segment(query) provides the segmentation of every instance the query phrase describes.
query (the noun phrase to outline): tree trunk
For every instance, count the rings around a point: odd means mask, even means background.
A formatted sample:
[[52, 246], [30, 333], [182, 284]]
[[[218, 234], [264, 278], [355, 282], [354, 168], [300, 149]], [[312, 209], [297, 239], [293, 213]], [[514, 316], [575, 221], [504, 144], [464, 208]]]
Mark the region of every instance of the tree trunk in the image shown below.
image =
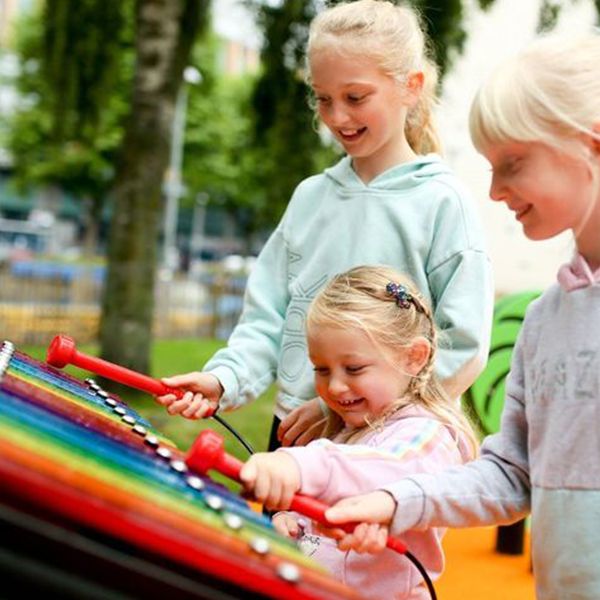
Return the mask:
[[171, 133], [176, 96], [195, 36], [208, 11], [208, 2], [204, 0], [138, 0], [136, 7], [136, 64], [131, 107], [120, 152], [111, 196], [112, 212], [108, 252], [108, 269], [103, 299], [100, 331], [101, 357], [141, 372], [149, 373], [157, 257], [158, 232], [162, 211], [162, 182], [168, 162]]

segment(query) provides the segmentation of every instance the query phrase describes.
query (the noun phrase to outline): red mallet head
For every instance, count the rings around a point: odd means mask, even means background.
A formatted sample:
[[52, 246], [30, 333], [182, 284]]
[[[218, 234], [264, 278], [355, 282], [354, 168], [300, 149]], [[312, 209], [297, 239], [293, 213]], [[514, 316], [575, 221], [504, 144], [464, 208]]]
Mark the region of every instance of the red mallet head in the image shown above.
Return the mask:
[[47, 363], [58, 368], [62, 368], [71, 363], [74, 355], [76, 346], [73, 338], [65, 335], [56, 335], [51, 342], [48, 348], [47, 355]]
[[224, 446], [223, 437], [215, 431], [209, 430], [204, 430], [197, 437], [187, 454], [185, 461], [189, 468], [201, 474], [205, 474], [210, 470], [216, 467], [224, 455]]

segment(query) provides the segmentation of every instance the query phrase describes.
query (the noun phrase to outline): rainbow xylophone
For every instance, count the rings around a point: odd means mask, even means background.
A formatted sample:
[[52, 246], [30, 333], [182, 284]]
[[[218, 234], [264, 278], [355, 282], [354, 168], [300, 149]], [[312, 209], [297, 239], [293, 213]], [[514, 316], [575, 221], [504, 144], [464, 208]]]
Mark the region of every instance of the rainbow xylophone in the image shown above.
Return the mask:
[[5, 587], [17, 586], [20, 598], [25, 592], [43, 592], [52, 597], [127, 597], [231, 599], [235, 598], [318, 599], [326, 600], [359, 598], [358, 594], [331, 579], [319, 566], [302, 555], [291, 542], [277, 535], [266, 518], [250, 509], [246, 502], [205, 476], [190, 471], [181, 452], [119, 398], [101, 389], [92, 379], [84, 382], [15, 350], [9, 341], [0, 346], [0, 569]]

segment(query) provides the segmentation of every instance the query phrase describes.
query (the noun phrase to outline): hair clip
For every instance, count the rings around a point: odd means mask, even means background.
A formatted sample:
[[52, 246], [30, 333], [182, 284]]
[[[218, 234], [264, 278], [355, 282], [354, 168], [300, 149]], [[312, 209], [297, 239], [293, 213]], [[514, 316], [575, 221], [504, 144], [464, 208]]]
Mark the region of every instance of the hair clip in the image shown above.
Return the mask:
[[410, 308], [411, 302], [417, 310], [419, 310], [419, 306], [414, 297], [410, 293], [405, 286], [391, 282], [386, 285], [386, 290], [387, 294], [395, 298], [396, 304], [400, 307], [405, 309]]

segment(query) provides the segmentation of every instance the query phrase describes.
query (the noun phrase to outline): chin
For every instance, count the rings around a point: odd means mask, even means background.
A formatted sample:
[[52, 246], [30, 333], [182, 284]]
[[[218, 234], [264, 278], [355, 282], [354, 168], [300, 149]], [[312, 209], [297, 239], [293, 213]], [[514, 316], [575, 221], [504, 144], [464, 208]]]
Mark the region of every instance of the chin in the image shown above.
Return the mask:
[[346, 425], [355, 428], [359, 428], [364, 426], [367, 424], [364, 415], [354, 415], [349, 418], [347, 414], [345, 419], [343, 419]]

